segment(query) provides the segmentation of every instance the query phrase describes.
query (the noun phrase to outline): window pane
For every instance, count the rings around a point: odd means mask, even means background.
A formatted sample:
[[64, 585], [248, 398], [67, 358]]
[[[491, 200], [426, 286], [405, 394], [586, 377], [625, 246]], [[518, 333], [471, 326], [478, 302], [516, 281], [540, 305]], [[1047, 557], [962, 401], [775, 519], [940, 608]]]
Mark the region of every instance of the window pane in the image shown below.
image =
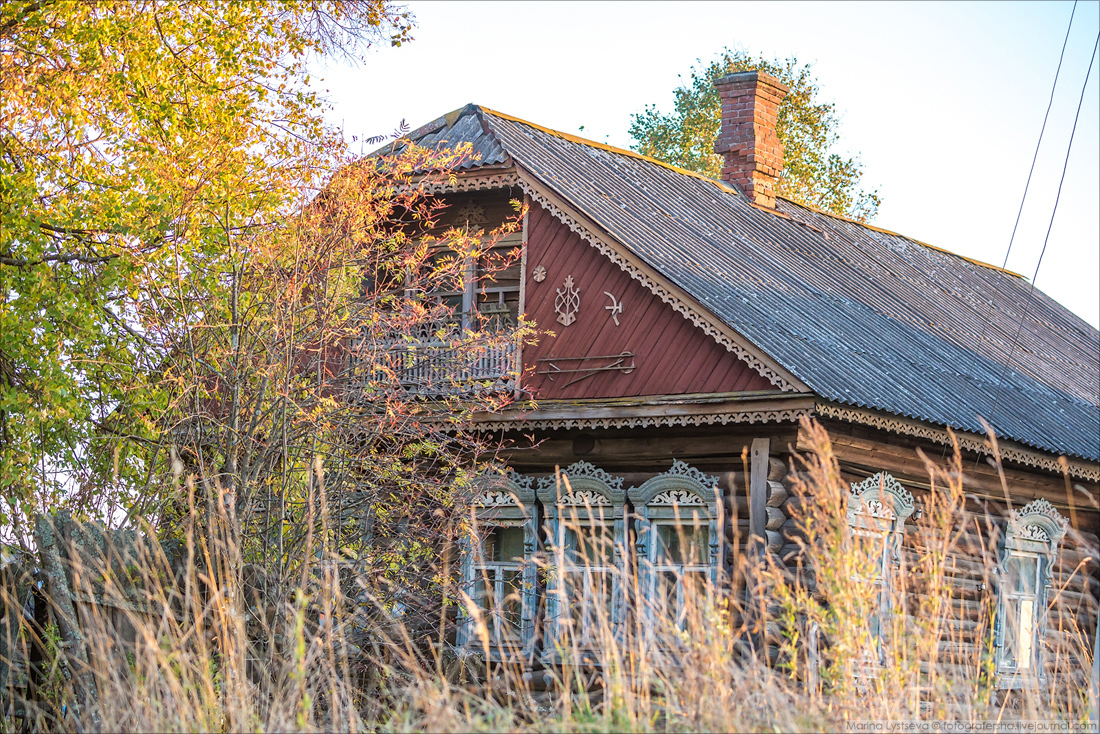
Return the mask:
[[887, 545], [890, 537], [884, 533], [871, 532], [864, 530], [856, 530], [853, 535], [857, 556], [856, 561], [869, 576], [863, 580], [881, 582], [883, 577], [887, 558]]
[[699, 571], [690, 571], [683, 574], [684, 597], [685, 603], [690, 599], [694, 604], [699, 605], [704, 604], [706, 593], [706, 585], [707, 573]]
[[485, 560], [491, 562], [520, 563], [524, 558], [524, 529], [520, 527], [496, 527], [484, 539], [484, 552]]
[[1008, 592], [1033, 595], [1037, 592], [1038, 558], [1033, 556], [1011, 555], [1007, 561], [1008, 581]]
[[522, 595], [523, 585], [521, 571], [502, 571], [503, 591], [504, 596], [501, 601], [501, 607], [500, 611], [502, 632], [510, 635], [520, 630], [522, 613]]
[[477, 276], [477, 302], [482, 328], [499, 330], [516, 324], [518, 319], [520, 282], [520, 248], [510, 245], [496, 248], [478, 261]]
[[612, 612], [612, 581], [611, 574], [605, 571], [594, 571], [585, 569], [566, 573], [564, 579], [567, 597], [563, 617], [574, 622], [575, 626], [573, 632], [580, 640], [592, 637], [597, 631], [602, 620], [609, 620]]
[[665, 524], [658, 526], [658, 535], [660, 542], [659, 552], [661, 560], [674, 564], [705, 564], [709, 562], [709, 527], [701, 525], [686, 526]]
[[658, 574], [658, 592], [654, 604], [658, 606], [658, 611], [673, 615], [677, 613], [679, 608], [678, 601], [678, 578], [676, 573], [671, 571], [665, 571]]
[[614, 543], [613, 528], [603, 523], [595, 523], [591, 525], [570, 526], [566, 528], [565, 536], [566, 548], [570, 552], [569, 557], [572, 562], [579, 565], [600, 566], [610, 565], [613, 561], [614, 555]]
[[1019, 603], [1018, 642], [1018, 650], [1017, 669], [1029, 669], [1031, 665], [1032, 650], [1034, 635], [1034, 609], [1035, 603], [1033, 599], [1022, 599]]

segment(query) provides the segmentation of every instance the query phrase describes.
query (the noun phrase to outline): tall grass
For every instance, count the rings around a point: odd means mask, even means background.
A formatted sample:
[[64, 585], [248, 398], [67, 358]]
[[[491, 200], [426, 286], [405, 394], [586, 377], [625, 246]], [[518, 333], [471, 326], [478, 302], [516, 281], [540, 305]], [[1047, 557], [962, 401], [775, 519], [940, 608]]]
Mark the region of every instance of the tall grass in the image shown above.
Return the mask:
[[[766, 731], [836, 730], [847, 721], [946, 718], [979, 721], [1017, 718], [1087, 722], [1096, 602], [1095, 564], [1097, 553], [1086, 537], [1068, 537], [1053, 588], [1045, 648], [1047, 679], [1011, 693], [996, 688], [991, 633], [1000, 517], [981, 515], [963, 490], [961, 460], [929, 468], [930, 491], [921, 498], [923, 513], [911, 525], [888, 591], [889, 614], [882, 614], [882, 586], [867, 581], [874, 576], [875, 550], [854, 541], [846, 520], [848, 491], [823, 430], [813, 427], [809, 452], [791, 486], [796, 502], [787, 502], [798, 528], [798, 553], [786, 560], [734, 538], [718, 584], [689, 585], [682, 609], [643, 594], [631, 563], [614, 570], [619, 597], [590, 594], [571, 601], [580, 608], [555, 641], [540, 628], [542, 648], [557, 653], [545, 667], [514, 639], [495, 636], [500, 626], [459, 587], [441, 589], [435, 630], [411, 629], [398, 608], [380, 603], [368, 580], [348, 580], [334, 551], [316, 541], [296, 587], [272, 596], [244, 564], [231, 506], [217, 487], [209, 514], [196, 509], [194, 484], [188, 484], [190, 519], [174, 559], [158, 545], [135, 543], [126, 558], [106, 552], [102, 563], [72, 569], [76, 596], [103, 602], [81, 605], [88, 663], [85, 671], [56, 643], [49, 649], [67, 668], [57, 690], [24, 711], [30, 728], [165, 731]], [[83, 672], [92, 677], [97, 698], [74, 710], [69, 680]], [[468, 650], [454, 648], [455, 615], [462, 610], [475, 632]], [[569, 563], [559, 549], [540, 557], [542, 579]], [[485, 662], [492, 647], [504, 649], [506, 662]], [[584, 553], [573, 562], [590, 570], [600, 562]], [[1072, 595], [1080, 585], [1092, 593]]]

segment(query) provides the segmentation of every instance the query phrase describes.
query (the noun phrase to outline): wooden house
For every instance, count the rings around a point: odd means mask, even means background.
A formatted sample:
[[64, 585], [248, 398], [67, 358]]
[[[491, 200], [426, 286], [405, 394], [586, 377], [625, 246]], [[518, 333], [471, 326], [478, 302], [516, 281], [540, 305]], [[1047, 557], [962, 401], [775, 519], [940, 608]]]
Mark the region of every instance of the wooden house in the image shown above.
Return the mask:
[[[918, 451], [937, 460], [952, 453], [952, 429], [965, 459], [968, 510], [993, 519], [998, 546], [996, 582], [978, 589], [964, 558], [952, 567], [976, 617], [995, 607], [998, 684], [1010, 688], [1029, 670], [1040, 669], [1057, 636], [1047, 611], [1056, 595], [1077, 628], [1096, 635], [1100, 477], [1100, 333], [1016, 274], [867, 224], [858, 223], [775, 196], [783, 154], [773, 129], [784, 86], [764, 73], [746, 72], [722, 78], [723, 121], [715, 151], [726, 156], [721, 181], [470, 104], [437, 119], [408, 136], [425, 147], [470, 144], [472, 155], [452, 179], [433, 184], [432, 193], [446, 199], [453, 222], [490, 229], [517, 199], [529, 204], [521, 234], [501, 246], [522, 248], [521, 265], [504, 280], [482, 281], [473, 267], [466, 293], [447, 294], [462, 313], [532, 318], [542, 333], [537, 343], [500, 355], [495, 370], [536, 403], [476, 416], [478, 428], [509, 441], [508, 473], [487, 481], [476, 501], [485, 523], [481, 537], [467, 547], [465, 573], [478, 604], [513, 604], [497, 611], [494, 656], [514, 642], [533, 665], [554, 661], [554, 638], [562, 624], [578, 624], [562, 591], [541, 586], [529, 568], [535, 553], [594, 556], [583, 578], [551, 577], [581, 594], [607, 594], [615, 615], [628, 614], [621, 589], [601, 586], [602, 571], [628, 562], [639, 573], [642, 593], [655, 593], [663, 571], [673, 568], [679, 587], [661, 593], [681, 594], [693, 578], [716, 577], [724, 563], [720, 538], [755, 538], [782, 559], [797, 550], [789, 515], [791, 454], [808, 448], [800, 419], [810, 415], [826, 427], [850, 493], [852, 528], [895, 541], [892, 553], [917, 552], [905, 533], [929, 492], [929, 477]], [[983, 420], [996, 431], [1008, 497], [1004, 491]], [[459, 644], [478, 647], [469, 629], [459, 632]]]

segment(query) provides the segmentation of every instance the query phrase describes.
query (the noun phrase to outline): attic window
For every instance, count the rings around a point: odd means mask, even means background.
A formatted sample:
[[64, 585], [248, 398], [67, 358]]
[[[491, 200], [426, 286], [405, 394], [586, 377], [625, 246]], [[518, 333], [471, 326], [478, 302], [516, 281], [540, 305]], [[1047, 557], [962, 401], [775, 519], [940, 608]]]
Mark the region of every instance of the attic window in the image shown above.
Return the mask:
[[1052, 568], [1060, 541], [1066, 532], [1066, 521], [1048, 501], [1039, 498], [1020, 510], [1012, 512], [1007, 523], [999, 571], [998, 600], [994, 629], [997, 658], [998, 687], [1019, 689], [1029, 681], [1043, 680], [1041, 645], [1046, 622], [1047, 590], [1051, 582]]

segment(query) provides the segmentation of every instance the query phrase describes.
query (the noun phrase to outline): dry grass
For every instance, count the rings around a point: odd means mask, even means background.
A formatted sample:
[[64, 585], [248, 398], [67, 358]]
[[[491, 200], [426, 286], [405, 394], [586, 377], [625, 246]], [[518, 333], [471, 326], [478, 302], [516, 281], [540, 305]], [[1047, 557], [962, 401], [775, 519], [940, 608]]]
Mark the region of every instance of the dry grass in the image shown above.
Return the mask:
[[[75, 569], [77, 592], [100, 594], [122, 612], [83, 619], [90, 661], [85, 670], [54, 642], [50, 654], [67, 659], [70, 679], [90, 675], [98, 695], [79, 719], [110, 731], [707, 731], [808, 731], [841, 729], [846, 721], [944, 718], [977, 721], [1021, 718], [1083, 723], [1088, 721], [1092, 633], [1077, 627], [1078, 617], [1052, 612], [1047, 682], [1006, 696], [994, 686], [990, 628], [967, 613], [967, 602], [989, 603], [976, 589], [994, 587], [994, 537], [983, 536], [987, 552], [971, 546], [983, 519], [968, 511], [958, 464], [929, 468], [932, 490], [923, 500], [923, 515], [912, 524], [890, 601], [894, 610], [876, 637], [871, 622], [880, 603], [877, 587], [865, 581], [874, 563], [862, 547], [852, 543], [846, 520], [847, 485], [842, 481], [823, 430], [813, 430], [815, 445], [793, 490], [806, 499], [799, 514], [802, 550], [798, 567], [731, 546], [732, 576], [688, 599], [678, 624], [668, 609], [638, 605], [618, 626], [598, 595], [586, 599], [584, 636], [565, 634], [556, 647], [562, 662], [533, 673], [520, 664], [485, 665], [478, 651], [455, 654], [452, 621], [442, 620], [426, 645], [423, 631], [406, 626], [392, 605], [375, 604], [366, 584], [353, 599], [335, 555], [305, 565], [300, 585], [275, 599], [259, 599], [256, 584], [244, 581], [234, 519], [221, 501], [201, 532], [193, 488], [185, 542], [175, 563], [157, 549], [139, 550], [124, 584], [108, 567]], [[31, 728], [78, 730], [71, 682], [55, 668], [58, 684], [30, 715]], [[1055, 605], [1063, 604], [1074, 577], [1058, 574], [1050, 595]], [[636, 575], [618, 571], [625, 599], [638, 599]], [[475, 610], [476, 649], [490, 642], [489, 628]], [[868, 664], [868, 653], [881, 643], [883, 665]], [[454, 609], [461, 594], [451, 588], [445, 609]], [[1095, 600], [1080, 602], [1095, 615]], [[12, 718], [0, 730], [18, 729]], [[968, 584], [958, 586], [962, 565]]]

